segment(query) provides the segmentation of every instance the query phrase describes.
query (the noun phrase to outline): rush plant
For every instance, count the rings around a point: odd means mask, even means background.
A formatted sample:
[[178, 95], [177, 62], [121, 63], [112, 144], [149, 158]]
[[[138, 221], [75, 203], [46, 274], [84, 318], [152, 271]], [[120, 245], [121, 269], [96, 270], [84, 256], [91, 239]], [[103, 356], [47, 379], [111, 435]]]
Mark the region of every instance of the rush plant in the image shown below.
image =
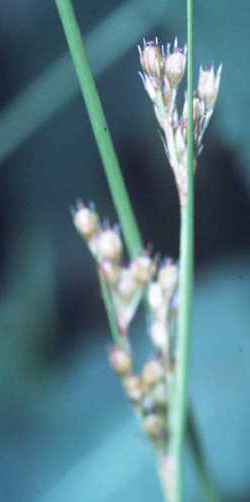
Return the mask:
[[[94, 259], [100, 281], [100, 288], [108, 316], [113, 343], [109, 358], [111, 366], [121, 380], [122, 387], [140, 421], [145, 434], [151, 442], [155, 451], [165, 499], [171, 502], [182, 502], [186, 499], [183, 488], [183, 461], [184, 439], [187, 432], [194, 455], [196, 467], [202, 481], [207, 500], [217, 502], [219, 498], [208, 474], [193, 420], [188, 407], [188, 385], [192, 316], [194, 208], [193, 183], [198, 157], [202, 149], [203, 137], [213, 112], [220, 84], [221, 66], [216, 72], [214, 67], [201, 68], [196, 90], [193, 85], [193, 0], [187, 0], [187, 47], [181, 48], [176, 38], [173, 45], [160, 45], [157, 38], [152, 41], [144, 41], [139, 50], [140, 73], [143, 84], [152, 104], [156, 119], [161, 130], [163, 144], [169, 164], [173, 171], [179, 196], [181, 217], [179, 262], [175, 263], [168, 257], [161, 261], [151, 254], [143, 244], [120, 168], [89, 64], [71, 0], [55, 0], [78, 77], [80, 86], [98, 147], [124, 239], [130, 258], [127, 263], [124, 259], [124, 246], [119, 230], [101, 219], [95, 209], [80, 202], [73, 213], [73, 221], [78, 231], [85, 241]], [[152, 353], [139, 374], [134, 370], [133, 355], [130, 343], [130, 328], [141, 301], [145, 304], [146, 315], [150, 320], [145, 329], [151, 341]], [[177, 96], [187, 68], [187, 88], [181, 110], [177, 105]]]

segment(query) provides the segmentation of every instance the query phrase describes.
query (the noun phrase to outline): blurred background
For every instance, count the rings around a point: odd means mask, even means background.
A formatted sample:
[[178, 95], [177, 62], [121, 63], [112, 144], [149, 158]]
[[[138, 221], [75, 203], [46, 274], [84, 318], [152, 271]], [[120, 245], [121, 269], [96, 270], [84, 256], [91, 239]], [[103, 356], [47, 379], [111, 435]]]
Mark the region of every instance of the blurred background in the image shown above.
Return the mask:
[[[161, 496], [151, 451], [144, 439], [107, 361], [110, 339], [104, 310], [100, 299], [93, 261], [72, 225], [70, 208], [80, 196], [85, 202], [95, 201], [98, 212], [113, 223], [116, 219], [101, 165], [53, 0], [44, 0], [0, 0], [0, 155], [1, 169], [0, 222], [0, 296], [0, 435], [1, 449], [0, 472], [0, 500], [11, 502], [62, 502], [161, 501]], [[203, 2], [196, 0], [196, 75], [200, 64], [224, 64], [221, 89], [216, 110], [207, 134], [196, 180], [196, 275], [191, 392], [195, 415], [211, 472], [226, 502], [250, 501], [250, 411], [249, 407], [250, 351], [250, 158], [249, 125], [250, 94], [249, 35], [250, 9], [248, 0]], [[181, 44], [185, 43], [185, 2], [181, 0], [117, 0], [93, 1], [73, 0], [124, 175], [144, 239], [163, 255], [177, 257], [179, 224], [178, 202], [172, 174], [166, 161], [152, 109], [138, 77], [137, 45], [145, 35], [148, 39], [157, 35], [164, 44], [178, 35]], [[190, 459], [187, 454], [187, 502], [203, 501]], [[142, 357], [146, 349], [145, 327], [140, 318], [134, 332], [133, 346]]]

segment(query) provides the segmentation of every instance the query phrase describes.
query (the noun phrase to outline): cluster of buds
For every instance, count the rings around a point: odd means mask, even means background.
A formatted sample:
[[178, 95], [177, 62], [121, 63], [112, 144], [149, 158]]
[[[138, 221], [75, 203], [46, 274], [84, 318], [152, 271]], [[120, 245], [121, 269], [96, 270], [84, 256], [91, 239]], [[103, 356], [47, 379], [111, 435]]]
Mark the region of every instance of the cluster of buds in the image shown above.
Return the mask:
[[[180, 49], [176, 38], [172, 49], [169, 43], [166, 49], [159, 46], [157, 37], [155, 41], [143, 42], [143, 48], [139, 47], [139, 54], [142, 71], [141, 76], [145, 89], [153, 104], [156, 117], [163, 132], [164, 147], [170, 164], [174, 172], [181, 205], [185, 205], [187, 190], [187, 101], [185, 97], [183, 111], [179, 113], [176, 100], [178, 88], [185, 75], [186, 63], [186, 47]], [[219, 89], [222, 66], [216, 72], [212, 66], [206, 69], [200, 68], [198, 85], [193, 98], [193, 117], [195, 146], [197, 155], [201, 152], [203, 136], [213, 112]]]
[[166, 356], [169, 354], [170, 346], [169, 348], [170, 340], [170, 330], [171, 324], [170, 320], [173, 312], [174, 299], [177, 292], [178, 282], [178, 267], [168, 258], [159, 269], [156, 280], [151, 283], [148, 290], [148, 303], [150, 311], [150, 315], [149, 334], [153, 344], [158, 351]]
[[[169, 315], [172, 299], [178, 285], [178, 270], [176, 265], [169, 259], [160, 264], [145, 251], [131, 261], [128, 265], [124, 266], [123, 261], [123, 246], [118, 229], [102, 223], [94, 208], [78, 203], [77, 207], [73, 214], [74, 223], [78, 231], [85, 241], [96, 262], [98, 271], [108, 289], [116, 317], [121, 343], [113, 346], [110, 352], [110, 365], [121, 380], [126, 395], [142, 419], [143, 428], [158, 449], [164, 447], [168, 428], [167, 423], [168, 410], [167, 393], [167, 377], [169, 353]], [[140, 376], [134, 373], [133, 358], [129, 342], [129, 328], [143, 295], [147, 292], [146, 306], [149, 314], [150, 324], [149, 332], [155, 354], [143, 367]]]
[[117, 324], [121, 335], [127, 334], [129, 326], [136, 312], [142, 296], [152, 277], [155, 272], [155, 262], [146, 251], [131, 261], [128, 266], [124, 266], [122, 262], [123, 252], [123, 246], [119, 231], [116, 227], [112, 228], [106, 223], [102, 224], [95, 210], [80, 203], [79, 203], [73, 216], [75, 225], [82, 237], [86, 240], [88, 247], [96, 261], [100, 275], [107, 286], [113, 303], [117, 319]]
[[165, 367], [161, 358], [153, 358], [145, 363], [140, 375], [134, 374], [133, 369], [132, 355], [129, 350], [118, 346], [113, 346], [110, 352], [110, 365], [115, 372], [121, 379], [126, 396], [135, 408], [137, 414], [141, 417], [143, 428], [149, 437], [159, 448], [163, 447], [165, 438], [167, 433], [167, 400]]

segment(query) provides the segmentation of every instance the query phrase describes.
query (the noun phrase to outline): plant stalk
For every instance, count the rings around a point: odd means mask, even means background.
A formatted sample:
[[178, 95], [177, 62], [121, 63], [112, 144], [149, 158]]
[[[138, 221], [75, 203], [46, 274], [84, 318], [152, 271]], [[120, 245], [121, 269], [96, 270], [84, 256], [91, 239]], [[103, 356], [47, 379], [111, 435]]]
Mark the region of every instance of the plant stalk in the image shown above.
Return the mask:
[[89, 117], [96, 142], [102, 161], [110, 191], [119, 219], [127, 246], [131, 255], [136, 257], [142, 248], [142, 244], [140, 236], [134, 216], [131, 204], [125, 185], [106, 119], [93, 76], [90, 67], [78, 24], [73, 8], [71, 0], [55, 0], [55, 1], [71, 54], [78, 78], [80, 87]]
[[175, 502], [183, 502], [184, 498], [183, 481], [183, 455], [187, 420], [188, 398], [188, 381], [189, 377], [192, 312], [193, 282], [194, 227], [194, 167], [193, 138], [193, 25], [194, 19], [193, 0], [187, 0], [187, 45], [188, 49], [187, 88], [188, 114], [187, 143], [187, 186], [186, 199], [181, 206], [180, 261], [179, 305], [178, 331], [176, 395], [175, 412], [175, 432], [173, 444], [173, 453], [176, 472]]

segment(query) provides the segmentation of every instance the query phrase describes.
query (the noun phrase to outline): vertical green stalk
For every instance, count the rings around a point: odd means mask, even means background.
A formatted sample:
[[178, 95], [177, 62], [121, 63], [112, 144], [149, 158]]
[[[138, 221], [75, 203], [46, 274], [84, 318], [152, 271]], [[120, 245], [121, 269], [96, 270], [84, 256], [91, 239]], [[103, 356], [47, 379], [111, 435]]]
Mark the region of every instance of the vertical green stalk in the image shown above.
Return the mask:
[[187, 84], [188, 118], [187, 143], [188, 152], [187, 165], [187, 189], [186, 200], [181, 208], [180, 262], [180, 287], [179, 308], [178, 331], [177, 364], [176, 407], [176, 417], [174, 447], [174, 458], [176, 469], [176, 491], [175, 502], [183, 502], [183, 455], [187, 418], [189, 366], [190, 354], [192, 310], [193, 282], [194, 214], [194, 174], [193, 135], [193, 20], [194, 16], [193, 7], [193, 0], [187, 0], [187, 37], [188, 53]]
[[104, 168], [113, 201], [116, 208], [127, 246], [131, 255], [135, 256], [142, 250], [142, 243], [134, 217], [131, 205], [121, 172], [118, 159], [113, 144], [105, 116], [88, 61], [83, 41], [73, 8], [71, 0], [55, 0], [68, 44], [79, 81], [80, 87], [88, 113], [93, 131]]

